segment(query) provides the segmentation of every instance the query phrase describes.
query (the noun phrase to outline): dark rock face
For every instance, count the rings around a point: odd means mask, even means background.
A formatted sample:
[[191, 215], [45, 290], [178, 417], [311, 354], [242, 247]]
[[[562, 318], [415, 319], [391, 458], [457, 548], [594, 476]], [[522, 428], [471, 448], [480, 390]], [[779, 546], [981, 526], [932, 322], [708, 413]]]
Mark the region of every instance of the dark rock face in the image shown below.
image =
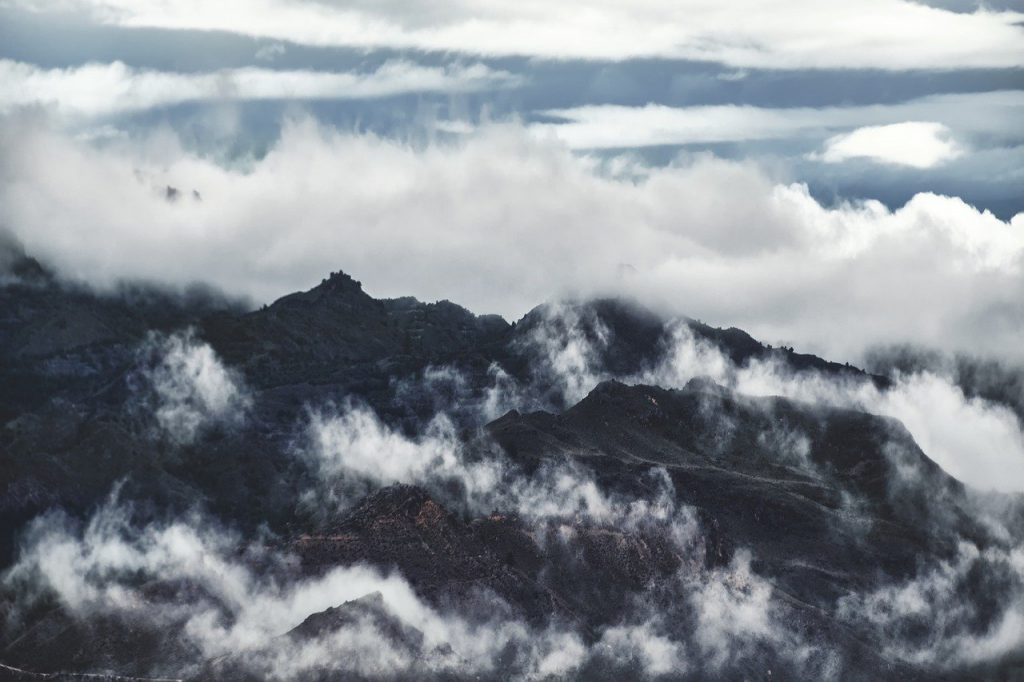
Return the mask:
[[[778, 398], [749, 398], [697, 380], [679, 391], [606, 382], [562, 415], [510, 413], [487, 427], [512, 458], [526, 461], [557, 457], [585, 458], [599, 474], [613, 481], [637, 479], [627, 471], [665, 466], [682, 501], [695, 506], [732, 545], [749, 547], [780, 584], [806, 602], [823, 604], [848, 589], [873, 570], [882, 569], [896, 575], [910, 575], [921, 552], [953, 552], [953, 539], [964, 533], [978, 532], [964, 515], [949, 531], [947, 543], [936, 546], [937, 538], [926, 530], [930, 505], [926, 499], [912, 499], [888, 488], [896, 473], [883, 448], [895, 441], [909, 452], [914, 460], [907, 464], [929, 480], [927, 490], [943, 490], [950, 500], [962, 500], [962, 488], [922, 453], [902, 426], [892, 420], [845, 410], [813, 407]], [[793, 434], [806, 434], [805, 451], [794, 457], [763, 438], [764, 434]], [[844, 522], [844, 492], [864, 503], [851, 523]], [[865, 542], [860, 528], [872, 527], [871, 542]]]
[[[321, 572], [331, 567], [367, 561], [378, 566], [398, 569], [420, 593], [437, 605], [458, 603], [482, 594], [494, 594], [534, 624], [553, 618], [596, 626], [616, 610], [609, 603], [623, 603], [629, 594], [642, 589], [655, 579], [668, 577], [680, 569], [683, 561], [664, 538], [576, 523], [554, 527], [531, 527], [513, 516], [493, 514], [463, 523], [420, 488], [400, 485], [386, 488], [368, 497], [340, 522], [293, 540], [291, 548], [307, 571]], [[563, 544], [544, 536], [569, 530], [573, 537], [568, 556], [556, 556], [566, 550]]]
[[[418, 592], [437, 603], [448, 603], [477, 588], [495, 593], [535, 621], [565, 610], [558, 597], [536, 583], [536, 574], [509, 565], [507, 552], [514, 551], [501, 542], [510, 529], [502, 528], [503, 532], [479, 533], [476, 527], [459, 521], [421, 489], [411, 486], [395, 486], [381, 490], [366, 499], [339, 523], [296, 538], [291, 547], [306, 570], [321, 571], [326, 568], [366, 561], [378, 566], [398, 568]], [[538, 553], [533, 543], [519, 551]], [[507, 521], [491, 518], [488, 523], [505, 525]]]
[[[700, 377], [675, 390], [637, 382], [667, 357], [679, 325], [734, 365], [772, 361], [790, 372], [888, 386], [887, 378], [786, 349], [769, 348], [738, 329], [716, 329], [693, 320], [668, 320], [632, 302], [609, 300], [538, 307], [513, 326], [495, 316], [477, 316], [448, 301], [375, 300], [343, 272], [254, 312], [200, 290], [177, 297], [140, 286], [102, 295], [63, 284], [22, 254], [8, 259], [0, 297], [0, 584], [0, 664], [0, 679], [74, 679], [80, 673], [196, 679], [503, 679], [510, 676], [590, 679], [752, 677], [857, 679], [1020, 676], [1023, 656], [1015, 650], [978, 664], [902, 655], [900, 649], [940, 637], [926, 621], [877, 626], [876, 591], [939, 574], [949, 581], [968, 544], [982, 557], [949, 590], [969, 607], [962, 619], [978, 637], [991, 630], [1021, 585], [1009, 559], [1024, 515], [1019, 499], [1001, 501], [1008, 538], [978, 516], [968, 491], [931, 461], [900, 423], [864, 412], [742, 394]], [[354, 466], [326, 475], [309, 434], [312, 413], [340, 414], [354, 404], [380, 420], [331, 440], [343, 465], [349, 450], [365, 449], [369, 460], [420, 456], [434, 446], [445, 454], [374, 477]], [[473, 635], [438, 644], [438, 632], [409, 621], [382, 592], [346, 599], [306, 595], [327, 576], [364, 567], [401, 580], [432, 618]], [[151, 360], [168, 334], [192, 343], [181, 384], [154, 393]], [[571, 400], [547, 353], [585, 345], [595, 384]], [[361, 633], [392, 657], [345, 668], [345, 632]], [[41, 542], [39, 515], [59, 508], [82, 527]], [[90, 522], [114, 486], [126, 510], [123, 526]], [[66, 564], [82, 582], [76, 605], [50, 575]], [[219, 417], [231, 392], [244, 396], [240, 419]], [[161, 419], [195, 425], [186, 439], [171, 437]], [[247, 611], [256, 603], [281, 621], [267, 624]], [[223, 651], [195, 633], [209, 631], [231, 645]], [[430, 431], [437, 412], [449, 419], [441, 437]], [[302, 672], [279, 673], [298, 660]]]
[[331, 383], [371, 374], [386, 375], [376, 363], [395, 364], [399, 371], [432, 362], [442, 362], [475, 352], [501, 339], [509, 329], [508, 324], [498, 316], [477, 316], [447, 300], [427, 305], [410, 298], [375, 300], [363, 291], [360, 283], [341, 272], [333, 274], [312, 290], [287, 296], [261, 310], [242, 316], [213, 317], [204, 327], [204, 334], [219, 353], [230, 362], [243, 366], [258, 385], [267, 387], [300, 382]]
[[[62, 674], [71, 671], [118, 671], [109, 675], [111, 679], [145, 679], [151, 677], [150, 672], [163, 661], [193, 657], [197, 653], [181, 646], [178, 639], [166, 631], [155, 628], [145, 619], [125, 619], [114, 616], [81, 619], [56, 608], [40, 617], [29, 630], [5, 646], [3, 658], [21, 670], [57, 674], [56, 679], [79, 679], [75, 674]], [[4, 679], [1, 669], [0, 679]]]

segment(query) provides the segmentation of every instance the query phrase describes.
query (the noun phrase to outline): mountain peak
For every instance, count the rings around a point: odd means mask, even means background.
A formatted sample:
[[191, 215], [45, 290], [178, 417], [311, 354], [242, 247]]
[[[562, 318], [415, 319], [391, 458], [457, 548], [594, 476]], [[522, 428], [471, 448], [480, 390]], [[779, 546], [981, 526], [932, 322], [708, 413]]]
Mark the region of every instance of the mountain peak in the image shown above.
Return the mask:
[[373, 301], [371, 297], [363, 291], [361, 282], [353, 278], [341, 270], [335, 272], [331, 272], [328, 277], [321, 280], [320, 284], [308, 290], [293, 293], [282, 297], [270, 305], [271, 309], [279, 309], [283, 306], [288, 307], [296, 303], [307, 305], [324, 302], [339, 301], [352, 301], [356, 300]]
[[361, 282], [353, 278], [344, 272], [340, 271], [330, 273], [328, 277], [322, 280], [321, 284], [316, 288], [330, 291], [334, 291], [346, 293], [363, 293]]
[[320, 284], [307, 291], [291, 295], [300, 297], [305, 300], [318, 300], [342, 298], [371, 298], [363, 290], [362, 283], [340, 270], [331, 273], [325, 278], [321, 280]]

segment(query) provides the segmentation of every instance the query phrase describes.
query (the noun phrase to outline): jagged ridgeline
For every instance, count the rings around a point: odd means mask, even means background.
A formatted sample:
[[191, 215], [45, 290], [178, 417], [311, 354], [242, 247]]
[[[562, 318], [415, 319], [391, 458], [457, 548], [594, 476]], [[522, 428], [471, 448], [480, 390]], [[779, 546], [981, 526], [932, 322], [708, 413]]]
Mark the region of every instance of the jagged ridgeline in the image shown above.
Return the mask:
[[173, 293], [140, 284], [100, 293], [61, 281], [23, 253], [7, 248], [0, 263], [0, 567], [0, 679], [253, 679], [860, 679], [1015, 678], [1023, 676], [1024, 514], [1019, 496], [976, 493], [947, 474], [886, 406], [902, 396], [899, 374], [881, 376], [757, 341], [745, 332], [657, 314], [632, 301], [611, 299], [542, 304], [514, 324], [445, 302], [373, 298], [343, 272], [255, 311], [202, 288]]

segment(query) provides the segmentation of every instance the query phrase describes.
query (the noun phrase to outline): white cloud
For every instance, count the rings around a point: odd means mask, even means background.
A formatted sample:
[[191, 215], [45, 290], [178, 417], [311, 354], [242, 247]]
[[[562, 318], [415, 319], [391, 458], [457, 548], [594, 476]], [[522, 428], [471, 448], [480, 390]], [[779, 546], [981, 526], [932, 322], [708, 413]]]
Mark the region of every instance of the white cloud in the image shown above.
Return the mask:
[[680, 675], [687, 670], [685, 646], [681, 643], [663, 635], [654, 630], [649, 622], [634, 626], [621, 625], [605, 628], [596, 647], [607, 649], [609, 654], [613, 654], [619, 659], [639, 661], [646, 675], [655, 677], [672, 674]]
[[475, 508], [490, 510], [506, 473], [506, 463], [492, 460], [467, 461], [451, 420], [439, 413], [418, 436], [411, 437], [394, 430], [382, 422], [372, 410], [361, 405], [351, 404], [336, 412], [328, 411], [312, 412], [303, 441], [295, 444], [296, 451], [311, 462], [318, 474], [319, 488], [306, 493], [307, 501], [320, 507], [344, 508], [373, 489], [397, 483], [444, 486], [454, 480], [464, 491], [465, 503]]
[[[19, 117], [0, 125], [0, 218], [32, 253], [52, 262], [66, 274], [102, 285], [127, 276], [179, 284], [200, 280], [265, 301], [316, 284], [325, 273], [341, 268], [365, 282], [371, 295], [454, 299], [474, 310], [518, 316], [537, 303], [574, 293], [633, 293], [650, 304], [706, 320], [740, 326], [766, 341], [798, 339], [800, 347], [846, 360], [875, 343], [903, 341], [1017, 357], [1024, 310], [1024, 214], [1005, 222], [954, 197], [922, 193], [895, 211], [873, 201], [821, 206], [801, 184], [777, 183], [755, 164], [729, 162], [705, 156], [650, 171], [639, 180], [607, 178], [596, 164], [556, 144], [534, 138], [517, 125], [487, 126], [455, 142], [420, 145], [327, 129], [309, 120], [290, 121], [269, 153], [241, 168], [225, 166], [183, 150], [175, 137], [161, 130], [141, 140], [109, 140], [97, 147]], [[167, 202], [163, 196], [166, 185], [201, 192], [202, 202]]]
[[193, 442], [203, 429], [213, 423], [236, 424], [242, 420], [252, 401], [241, 377], [221, 363], [215, 352], [208, 344], [197, 341], [190, 332], [161, 338], [153, 337], [144, 346], [142, 354], [153, 356], [152, 366], [143, 367], [142, 372], [147, 388], [153, 393], [153, 413], [160, 428], [175, 442], [185, 444]]
[[39, 10], [77, 7], [90, 11], [97, 21], [123, 26], [230, 31], [265, 38], [317, 45], [406, 48], [494, 55], [520, 55], [552, 58], [619, 59], [655, 57], [716, 61], [738, 68], [825, 68], [946, 69], [1020, 66], [1024, 61], [1024, 33], [1019, 12], [997, 12], [980, 9], [972, 13], [957, 13], [904, 0], [868, 0], [854, 4], [824, 4], [808, 0], [787, 0], [771, 3], [749, 0], [724, 4], [710, 0], [647, 0], [637, 3], [614, 3], [591, 0], [551, 3], [542, 0], [444, 3], [388, 2], [287, 2], [283, 0], [230, 0], [212, 5], [195, 0], [20, 0], [14, 4]]
[[854, 408], [894, 418], [903, 423], [926, 455], [954, 477], [981, 490], [996, 490], [1006, 492], [1024, 492], [1024, 432], [1014, 413], [1007, 407], [978, 398], [969, 398], [947, 378], [928, 373], [899, 376], [891, 390], [880, 391], [869, 382], [844, 382], [821, 377], [793, 377], [778, 368], [764, 365], [756, 365], [737, 376], [737, 387], [744, 392], [761, 395], [783, 395], [806, 401]]
[[592, 337], [584, 333], [579, 309], [555, 302], [545, 306], [541, 312], [543, 323], [536, 326], [522, 341], [539, 360], [539, 364], [532, 368], [535, 377], [542, 379], [553, 379], [566, 405], [572, 405], [584, 398], [604, 376], [594, 372], [599, 372], [598, 352], [604, 348], [608, 342], [609, 332], [605, 325], [595, 316], [588, 320], [588, 326], [593, 329]]
[[333, 477], [349, 474], [367, 478], [380, 485], [421, 480], [429, 471], [437, 475], [458, 465], [457, 452], [459, 446], [451, 422], [441, 417], [432, 422], [427, 434], [418, 441], [411, 440], [385, 426], [370, 409], [352, 406], [335, 416], [318, 413], [312, 415], [309, 426], [312, 449], [323, 475]]
[[43, 69], [33, 65], [9, 60], [0, 60], [0, 114], [18, 107], [35, 105], [54, 106], [61, 114], [97, 116], [203, 100], [314, 99], [362, 99], [418, 92], [464, 92], [518, 85], [521, 79], [506, 72], [493, 70], [479, 63], [441, 67], [427, 67], [404, 61], [389, 61], [371, 72], [282, 71], [257, 68], [226, 69], [210, 73], [175, 73], [132, 68], [120, 62], [105, 64], [96, 63], [66, 68]]
[[[884, 586], [864, 594], [850, 594], [839, 601], [839, 616], [854, 622], [866, 623], [874, 629], [887, 655], [916, 663], [949, 667], [997, 661], [1020, 651], [1024, 643], [1024, 560], [1024, 547], [989, 547], [983, 550], [968, 542], [961, 542], [955, 557], [924, 568], [913, 579]], [[999, 600], [983, 606], [972, 595], [977, 594], [979, 576], [983, 576], [985, 590], [999, 583], [1001, 592]], [[924, 626], [930, 636], [918, 636]]]
[[[955, 478], [983, 491], [1024, 492], [1024, 431], [1014, 412], [1007, 406], [976, 397], [967, 397], [949, 376], [928, 372], [897, 375], [891, 388], [883, 390], [864, 377], [841, 377], [813, 372], [795, 373], [778, 359], [758, 360], [738, 368], [718, 347], [695, 337], [688, 324], [680, 322], [671, 327], [666, 352], [660, 363], [632, 376], [614, 375], [601, 365], [598, 353], [608, 341], [608, 333], [590, 339], [584, 334], [579, 313], [568, 307], [551, 307], [552, 320], [541, 343], [535, 343], [534, 350], [542, 353], [540, 363], [565, 391], [570, 403], [591, 392], [601, 380], [612, 378], [632, 384], [647, 384], [670, 388], [683, 388], [694, 377], [707, 377], [744, 394], [759, 396], [783, 396], [812, 404], [851, 408], [900, 420], [927, 456]], [[809, 459], [810, 444], [806, 434], [778, 427], [760, 433], [757, 439], [766, 452], [773, 453], [783, 463], [816, 473]], [[558, 362], [558, 358], [571, 350], [573, 362]], [[915, 458], [911, 456], [907, 475], [916, 474]], [[905, 463], [893, 451], [893, 464], [898, 468]], [[729, 429], [728, 418], [722, 416], [721, 429]]]
[[[81, 527], [61, 512], [51, 512], [29, 523], [17, 562], [0, 576], [3, 585], [15, 595], [9, 616], [16, 618], [37, 606], [41, 597], [56, 602], [82, 621], [114, 615], [128, 616], [134, 628], [158, 627], [166, 638], [193, 653], [194, 660], [173, 660], [171, 671], [178, 674], [224, 656], [242, 662], [256, 674], [293, 680], [313, 671], [379, 677], [431, 674], [486, 677], [497, 670], [518, 680], [570, 676], [588, 661], [640, 666], [645, 673], [655, 677], [684, 671], [701, 658], [716, 666], [742, 659], [758, 641], [773, 645], [786, 657], [798, 649], [799, 639], [772, 612], [770, 585], [750, 569], [749, 555], [742, 551], [728, 569], [705, 571], [699, 559], [664, 581], [662, 588], [676, 597], [668, 608], [696, 609], [697, 629], [692, 633], [683, 620], [655, 612], [643, 597], [625, 611], [625, 622], [597, 629], [598, 639], [588, 647], [574, 623], [557, 621], [545, 627], [531, 626], [518, 619], [498, 597], [480, 592], [468, 595], [476, 604], [468, 618], [454, 603], [442, 609], [425, 602], [402, 576], [364, 565], [336, 566], [315, 577], [294, 572], [295, 558], [257, 544], [251, 545], [196, 515], [140, 526], [131, 524], [132, 508], [120, 505], [116, 493]], [[422, 634], [422, 642], [404, 641], [374, 619], [357, 617], [309, 640], [283, 636], [310, 615], [376, 593], [382, 616]], [[577, 523], [556, 527], [551, 542], [572, 542]], [[172, 596], [151, 588], [164, 582], [191, 587]], [[631, 517], [619, 517], [616, 522], [628, 533]], [[483, 617], [478, 607], [492, 603], [493, 614]], [[693, 548], [679, 551], [692, 556]]]
[[827, 162], [836, 163], [852, 159], [862, 158], [885, 163], [910, 166], [917, 168], [929, 168], [943, 163], [960, 155], [962, 151], [959, 146], [952, 138], [950, 129], [941, 123], [931, 122], [909, 122], [863, 127], [828, 139], [820, 158]]
[[420, 485], [451, 498], [454, 490], [463, 491], [458, 502], [479, 515], [497, 509], [513, 511], [526, 520], [560, 520], [584, 518], [599, 524], [612, 524], [631, 530], [641, 525], [665, 527], [680, 547], [688, 546], [696, 535], [696, 520], [689, 508], [676, 505], [674, 486], [663, 468], [647, 474], [654, 493], [647, 499], [634, 499], [604, 494], [590, 471], [571, 462], [546, 463], [527, 475], [499, 454], [483, 457], [467, 452], [450, 422], [443, 414], [436, 415], [420, 435], [408, 436], [385, 425], [370, 408], [350, 404], [336, 414], [312, 413], [303, 442], [296, 443], [296, 451], [310, 460], [319, 474], [320, 489], [308, 492], [307, 500], [320, 506], [345, 507], [374, 488], [399, 483]]
[[[497, 665], [510, 666], [528, 678], [546, 674], [563, 674], [580, 666], [587, 652], [575, 633], [559, 629], [533, 629], [513, 618], [495, 617], [489, 622], [469, 622], [458, 615], [439, 611], [420, 599], [405, 578], [361, 565], [337, 567], [318, 577], [281, 579], [282, 575], [256, 573], [246, 558], [259, 556], [276, 569], [286, 568], [290, 558], [271, 555], [259, 547], [248, 547], [200, 517], [182, 518], [169, 523], [135, 527], [129, 521], [130, 509], [119, 505], [116, 494], [79, 530], [63, 515], [55, 512], [38, 518], [29, 526], [20, 560], [0, 577], [18, 595], [17, 608], [29, 608], [42, 593], [53, 594], [72, 614], [82, 617], [126, 613], [189, 646], [198, 655], [195, 661], [174, 661], [182, 669], [216, 657], [235, 655], [256, 671], [291, 680], [307, 671], [334, 671], [386, 677], [409, 671], [411, 665], [418, 672], [477, 674], [492, 670]], [[423, 651], [404, 651], [368, 620], [358, 620], [308, 642], [281, 637], [311, 614], [378, 592], [384, 614], [423, 633]], [[187, 595], [154, 607], [153, 596], [140, 587], [138, 578], [196, 586]]]
[[698, 625], [695, 634], [695, 639], [713, 667], [718, 668], [730, 662], [754, 642], [770, 640], [781, 634], [776, 629], [770, 612], [772, 585], [752, 572], [750, 564], [751, 556], [748, 551], [738, 551], [727, 569], [718, 571], [692, 594], [691, 598], [696, 608]]
[[[695, 376], [706, 376], [747, 394], [763, 396], [783, 396], [814, 404], [852, 408], [897, 419], [905, 426], [928, 457], [957, 479], [982, 490], [1024, 492], [1024, 431], [1014, 412], [1004, 405], [977, 398], [970, 398], [946, 376], [924, 372], [896, 376], [892, 387], [882, 391], [867, 379], [807, 373], [795, 374], [777, 361], [756, 361], [739, 369], [715, 347], [696, 339], [685, 325], [678, 325], [669, 352], [661, 365], [632, 380], [669, 387], [682, 387]], [[788, 434], [768, 434], [781, 439], [788, 451], [800, 458], [801, 442]]]
[[[613, 105], [591, 105], [540, 112], [560, 120], [532, 125], [533, 132], [541, 136], [553, 136], [575, 149], [617, 148], [781, 139], [818, 136], [823, 138], [841, 130], [845, 133], [831, 137], [825, 160], [836, 161], [855, 156], [865, 156], [923, 167], [954, 157], [958, 150], [950, 138], [951, 129], [996, 139], [1019, 141], [1023, 136], [1018, 122], [1024, 114], [1024, 91], [994, 91], [985, 93], [932, 95], [896, 104], [811, 108], [779, 108], [736, 105], [712, 105], [677, 107], [652, 104], [637, 107]], [[943, 123], [919, 123], [913, 119], [941, 116]], [[868, 128], [846, 132], [864, 126]]]

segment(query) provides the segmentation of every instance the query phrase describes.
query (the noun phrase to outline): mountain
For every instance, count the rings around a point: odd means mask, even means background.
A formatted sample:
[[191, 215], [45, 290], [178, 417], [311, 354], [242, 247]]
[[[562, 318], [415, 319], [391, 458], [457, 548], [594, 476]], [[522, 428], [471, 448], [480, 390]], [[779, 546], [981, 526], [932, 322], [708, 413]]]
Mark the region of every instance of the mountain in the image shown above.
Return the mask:
[[[585, 399], [562, 414], [511, 412], [486, 428], [512, 458], [536, 467], [539, 460], [555, 457], [585, 459], [598, 474], [612, 482], [638, 480], [629, 470], [665, 467], [681, 500], [697, 508], [730, 545], [749, 547], [777, 585], [804, 601], [822, 606], [851, 588], [866, 574], [878, 568], [894, 575], [912, 575], [919, 554], [953, 555], [958, 537], [984, 536], [965, 513], [943, 528], [949, 533], [945, 543], [930, 530], [931, 501], [913, 496], [920, 488], [945, 498], [952, 509], [966, 505], [962, 486], [929, 460], [902, 425], [890, 419], [844, 409], [816, 407], [781, 398], [754, 398], [737, 394], [705, 380], [694, 379], [683, 390], [667, 390], [651, 386], [628, 386], [612, 381], [600, 384]], [[896, 445], [908, 455], [899, 463], [928, 483], [894, 498], [888, 487], [899, 474], [885, 450]], [[809, 439], [794, 449], [785, 436], [796, 432]], [[872, 527], [871, 542], [865, 547], [859, 529]], [[848, 498], [861, 502], [854, 515], [847, 507]], [[765, 433], [779, 437], [775, 443], [765, 438]]]
[[413, 298], [374, 300], [362, 290], [361, 283], [338, 271], [309, 291], [289, 295], [260, 310], [244, 315], [222, 315], [206, 320], [202, 334], [228, 362], [242, 366], [259, 387], [270, 387], [301, 382], [331, 383], [373, 373], [377, 363], [387, 363], [399, 370], [425, 362], [441, 362], [477, 352], [502, 339], [510, 328], [502, 318], [493, 315], [477, 316], [448, 300], [426, 305]]
[[[981, 638], [1001, 623], [1000, 600], [1012, 604], [1020, 584], [1012, 570], [1024, 505], [1009, 496], [983, 514], [973, 493], [933, 462], [901, 423], [856, 408], [742, 393], [730, 377], [756, 367], [790, 378], [890, 390], [890, 378], [759, 342], [741, 330], [659, 315], [635, 302], [615, 298], [543, 304], [516, 322], [474, 314], [453, 303], [371, 298], [350, 276], [335, 272], [317, 286], [253, 311], [202, 289], [178, 295], [139, 285], [101, 293], [61, 281], [22, 254], [9, 258], [0, 296], [0, 452], [0, 659], [10, 680], [57, 672], [193, 679], [316, 679], [568, 677], [581, 679], [746, 677], [959, 678], [1024, 675], [1021, 652], [1012, 649], [991, 660], [957, 658], [954, 645]], [[957, 605], [939, 633], [915, 617], [947, 603]], [[882, 609], [888, 595], [925, 594], [907, 614]], [[680, 369], [681, 344], [706, 360]]]

